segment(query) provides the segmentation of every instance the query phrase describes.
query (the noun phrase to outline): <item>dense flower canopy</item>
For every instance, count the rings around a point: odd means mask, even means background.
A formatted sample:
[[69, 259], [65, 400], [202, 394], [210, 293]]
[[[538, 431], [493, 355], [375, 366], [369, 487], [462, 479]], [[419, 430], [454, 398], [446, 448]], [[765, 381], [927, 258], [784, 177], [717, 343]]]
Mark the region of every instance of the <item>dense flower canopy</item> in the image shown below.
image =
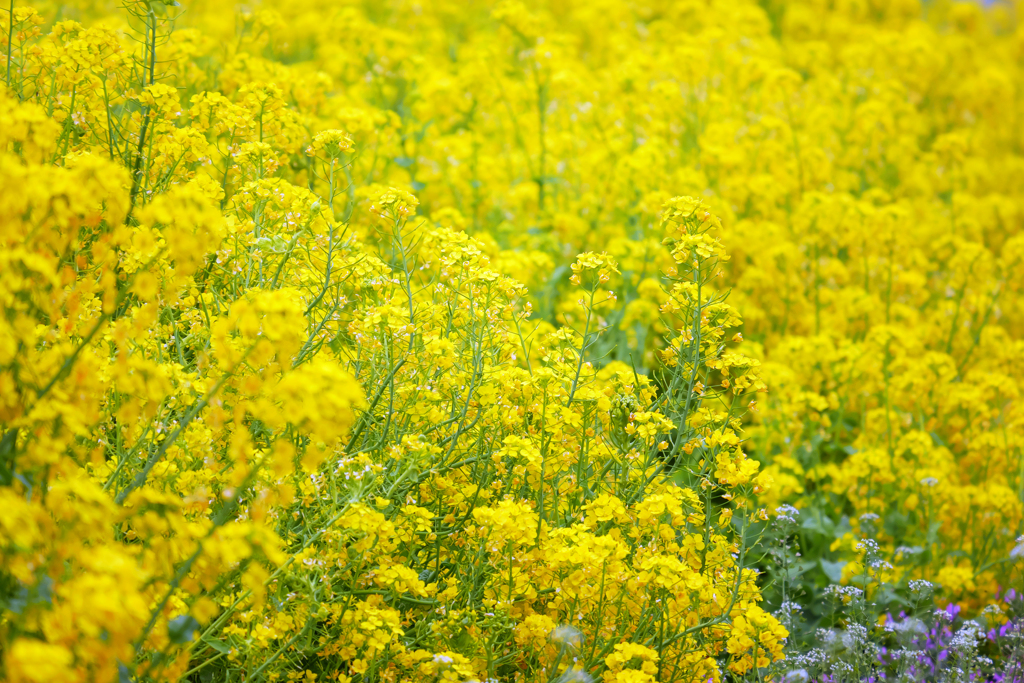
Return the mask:
[[[825, 593], [903, 604], [926, 581], [940, 606], [980, 615], [997, 591], [1024, 580], [1024, 141], [1021, 130], [1024, 35], [1011, 4], [904, 0], [567, 0], [521, 3], [284, 0], [244, 6], [200, 1], [127, 0], [123, 5], [70, 0], [0, 10], [0, 580], [0, 675], [13, 682], [213, 680], [714, 682], [764, 676], [782, 661], [797, 599], [813, 621]], [[763, 559], [770, 530], [798, 515], [802, 558], [781, 573]]]

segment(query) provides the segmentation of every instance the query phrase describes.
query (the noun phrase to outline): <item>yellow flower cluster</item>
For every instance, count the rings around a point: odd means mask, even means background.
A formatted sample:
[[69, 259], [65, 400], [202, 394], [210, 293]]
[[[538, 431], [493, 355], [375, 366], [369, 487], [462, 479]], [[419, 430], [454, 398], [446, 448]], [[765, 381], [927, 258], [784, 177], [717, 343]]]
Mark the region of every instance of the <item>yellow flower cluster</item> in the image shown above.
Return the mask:
[[900, 574], [944, 583], [947, 598], [976, 602], [1020, 573], [1009, 551], [1024, 530], [1024, 277], [1024, 165], [1018, 122], [1024, 38], [1009, 12], [961, 2], [773, 0], [351, 3], [287, 0], [245, 8], [200, 1], [44, 2], [0, 12], [0, 538], [0, 677], [13, 681], [512, 681], [703, 682], [755, 675], [782, 657], [787, 630], [762, 607], [753, 543], [768, 508], [783, 502], [848, 514], [852, 532], [834, 543], [850, 580], [862, 569], [855, 533], [872, 531]]

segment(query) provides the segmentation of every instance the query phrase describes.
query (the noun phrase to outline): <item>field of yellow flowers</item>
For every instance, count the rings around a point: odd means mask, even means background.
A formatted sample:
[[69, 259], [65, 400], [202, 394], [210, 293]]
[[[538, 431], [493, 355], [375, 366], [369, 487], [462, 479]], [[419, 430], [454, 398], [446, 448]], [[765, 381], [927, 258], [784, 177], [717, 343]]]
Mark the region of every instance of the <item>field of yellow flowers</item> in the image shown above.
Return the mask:
[[906, 0], [267, 0], [241, 5], [204, 0], [41, 0], [0, 9], [0, 680], [16, 683], [215, 681], [654, 683], [1024, 680], [1024, 402], [1024, 29], [1018, 4]]

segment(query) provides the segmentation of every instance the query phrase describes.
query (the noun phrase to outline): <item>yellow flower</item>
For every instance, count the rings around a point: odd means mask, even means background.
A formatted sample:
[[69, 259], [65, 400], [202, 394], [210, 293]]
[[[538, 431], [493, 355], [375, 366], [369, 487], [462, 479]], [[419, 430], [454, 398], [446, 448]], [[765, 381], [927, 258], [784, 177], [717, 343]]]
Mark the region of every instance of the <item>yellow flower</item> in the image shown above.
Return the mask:
[[26, 638], [19, 638], [13, 642], [3, 660], [7, 677], [12, 683], [40, 683], [49, 682], [62, 683], [77, 680], [71, 665], [73, 661], [71, 652], [64, 647]]

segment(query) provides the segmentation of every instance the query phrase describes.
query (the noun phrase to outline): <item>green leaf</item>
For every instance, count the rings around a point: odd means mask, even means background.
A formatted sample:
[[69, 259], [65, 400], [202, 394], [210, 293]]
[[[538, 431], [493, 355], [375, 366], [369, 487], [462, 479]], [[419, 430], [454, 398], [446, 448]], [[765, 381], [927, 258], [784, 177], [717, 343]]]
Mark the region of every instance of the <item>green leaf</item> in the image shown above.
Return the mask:
[[819, 561], [823, 571], [830, 580], [835, 583], [839, 583], [842, 578], [842, 570], [846, 563], [844, 562], [834, 562], [823, 558]]
[[204, 643], [211, 647], [213, 649], [222, 654], [227, 654], [231, 652], [232, 647], [223, 641], [223, 640], [207, 637], [202, 639]]
[[191, 641], [195, 632], [200, 625], [196, 619], [190, 615], [187, 614], [176, 617], [168, 622], [168, 635], [172, 643], [177, 644], [183, 644]]

